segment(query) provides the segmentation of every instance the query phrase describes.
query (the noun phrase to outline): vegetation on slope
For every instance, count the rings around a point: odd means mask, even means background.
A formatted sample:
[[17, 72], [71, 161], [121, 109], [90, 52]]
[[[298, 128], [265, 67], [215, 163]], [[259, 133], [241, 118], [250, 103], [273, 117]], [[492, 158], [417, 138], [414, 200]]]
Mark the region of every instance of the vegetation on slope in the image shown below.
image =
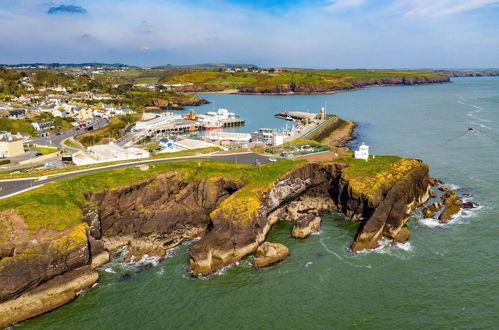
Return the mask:
[[414, 159], [403, 158], [396, 156], [371, 156], [368, 161], [351, 157], [343, 157], [338, 160], [347, 164], [350, 166], [343, 170], [343, 179], [348, 181], [353, 193], [360, 195], [364, 194], [373, 200], [375, 200], [383, 190], [382, 188], [393, 184], [404, 176], [413, 169], [422, 165], [421, 161]]
[[99, 144], [115, 140], [125, 135], [125, 129], [132, 124], [138, 121], [141, 118], [135, 114], [128, 114], [111, 118], [109, 124], [99, 129], [91, 131], [87, 133], [77, 136], [75, 139], [86, 147], [97, 144]]
[[160, 173], [171, 171], [176, 171], [187, 181], [193, 181], [207, 178], [220, 177], [232, 178], [243, 182], [247, 185], [232, 195], [231, 199], [245, 198], [264, 191], [269, 187], [276, 178], [302, 163], [301, 162], [291, 161], [282, 161], [259, 166], [232, 163], [219, 161], [197, 160], [191, 160], [150, 165], [149, 170], [143, 172], [137, 167], [118, 169], [88, 174], [57, 181], [21, 194], [0, 200], [0, 210], [13, 209], [24, 218], [30, 230], [35, 231], [41, 228], [49, 228], [59, 230], [63, 230], [81, 223], [82, 208], [87, 202], [84, 193], [127, 186]]

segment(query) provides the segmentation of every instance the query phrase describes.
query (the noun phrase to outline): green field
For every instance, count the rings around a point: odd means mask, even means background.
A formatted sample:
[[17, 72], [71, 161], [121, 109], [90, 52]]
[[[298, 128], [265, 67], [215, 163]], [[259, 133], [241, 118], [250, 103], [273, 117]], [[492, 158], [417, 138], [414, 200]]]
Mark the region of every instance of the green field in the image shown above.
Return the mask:
[[193, 181], [208, 178], [223, 177], [241, 181], [247, 185], [230, 197], [238, 195], [242, 198], [253, 193], [255, 189], [261, 190], [266, 189], [273, 180], [302, 163], [294, 161], [282, 161], [259, 166], [232, 163], [219, 161], [199, 160], [191, 160], [150, 165], [148, 171], [143, 171], [136, 167], [111, 170], [78, 176], [48, 184], [36, 189], [14, 196], [0, 200], [0, 210], [15, 209], [17, 213], [23, 216], [31, 231], [35, 231], [41, 228], [49, 228], [61, 230], [81, 223], [82, 208], [87, 202], [84, 194], [90, 192], [116, 188], [129, 185], [157, 174], [169, 171], [177, 171], [185, 181]]

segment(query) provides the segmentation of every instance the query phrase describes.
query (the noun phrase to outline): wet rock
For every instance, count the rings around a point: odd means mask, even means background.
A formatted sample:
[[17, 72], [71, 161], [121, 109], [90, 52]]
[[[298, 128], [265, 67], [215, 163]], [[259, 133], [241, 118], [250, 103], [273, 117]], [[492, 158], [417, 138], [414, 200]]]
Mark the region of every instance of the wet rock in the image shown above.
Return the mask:
[[458, 204], [458, 206], [464, 209], [470, 209], [478, 207], [478, 204], [471, 202], [462, 202]]
[[259, 246], [256, 252], [256, 258], [253, 262], [253, 266], [256, 268], [262, 268], [281, 261], [288, 257], [290, 253], [288, 248], [282, 244], [276, 243], [265, 242]]
[[127, 273], [122, 275], [119, 278], [120, 281], [128, 281], [132, 279], [132, 275], [131, 275]]
[[311, 235], [312, 232], [317, 230], [320, 228], [321, 218], [313, 214], [310, 214], [303, 216], [295, 222], [294, 226], [292, 230], [292, 236], [295, 238], [304, 239]]
[[460, 203], [461, 201], [460, 197], [453, 191], [449, 189], [448, 189], [442, 197], [443, 203], [444, 205], [449, 206], [451, 205]]
[[437, 178], [431, 178], [430, 177], [429, 182], [431, 186], [435, 186], [440, 185], [444, 183], [443, 181]]
[[439, 218], [439, 222], [442, 223], [447, 223], [452, 220], [455, 215], [458, 214], [461, 209], [459, 206], [454, 205], [450, 205], [446, 207], [440, 215]]
[[410, 236], [410, 232], [408, 228], [404, 227], [402, 227], [398, 233], [392, 241], [392, 245], [401, 244], [405, 243], [409, 240]]
[[442, 203], [436, 202], [434, 203], [430, 204], [432, 205], [427, 206], [429, 210], [431, 210], [433, 212], [438, 212], [442, 207]]
[[434, 216], [434, 212], [430, 210], [428, 206], [424, 207], [422, 211], [423, 213], [424, 218], [433, 218]]

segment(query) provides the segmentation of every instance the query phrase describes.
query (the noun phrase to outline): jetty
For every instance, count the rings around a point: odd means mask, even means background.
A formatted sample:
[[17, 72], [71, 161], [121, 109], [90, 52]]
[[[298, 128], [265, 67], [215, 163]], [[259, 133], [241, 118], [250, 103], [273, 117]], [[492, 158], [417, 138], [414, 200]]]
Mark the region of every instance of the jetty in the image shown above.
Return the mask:
[[278, 113], [274, 116], [277, 118], [289, 120], [299, 120], [297, 121], [306, 120], [314, 120], [319, 119], [320, 114], [313, 113], [294, 111], [283, 111]]

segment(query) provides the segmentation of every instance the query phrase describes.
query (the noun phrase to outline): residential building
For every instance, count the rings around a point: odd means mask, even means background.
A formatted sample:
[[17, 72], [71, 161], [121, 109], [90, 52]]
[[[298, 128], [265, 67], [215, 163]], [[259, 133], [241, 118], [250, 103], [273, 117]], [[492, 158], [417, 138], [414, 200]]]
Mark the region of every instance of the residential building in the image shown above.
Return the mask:
[[35, 130], [37, 131], [41, 131], [51, 129], [55, 127], [55, 125], [53, 121], [51, 120], [47, 120], [45, 121], [39, 121], [31, 123]]
[[22, 109], [17, 109], [9, 111], [8, 118], [13, 119], [24, 119], [26, 116], [26, 110]]
[[13, 135], [8, 132], [2, 131], [0, 133], [0, 158], [14, 157], [20, 155], [24, 153], [23, 140], [22, 136], [17, 135]]

